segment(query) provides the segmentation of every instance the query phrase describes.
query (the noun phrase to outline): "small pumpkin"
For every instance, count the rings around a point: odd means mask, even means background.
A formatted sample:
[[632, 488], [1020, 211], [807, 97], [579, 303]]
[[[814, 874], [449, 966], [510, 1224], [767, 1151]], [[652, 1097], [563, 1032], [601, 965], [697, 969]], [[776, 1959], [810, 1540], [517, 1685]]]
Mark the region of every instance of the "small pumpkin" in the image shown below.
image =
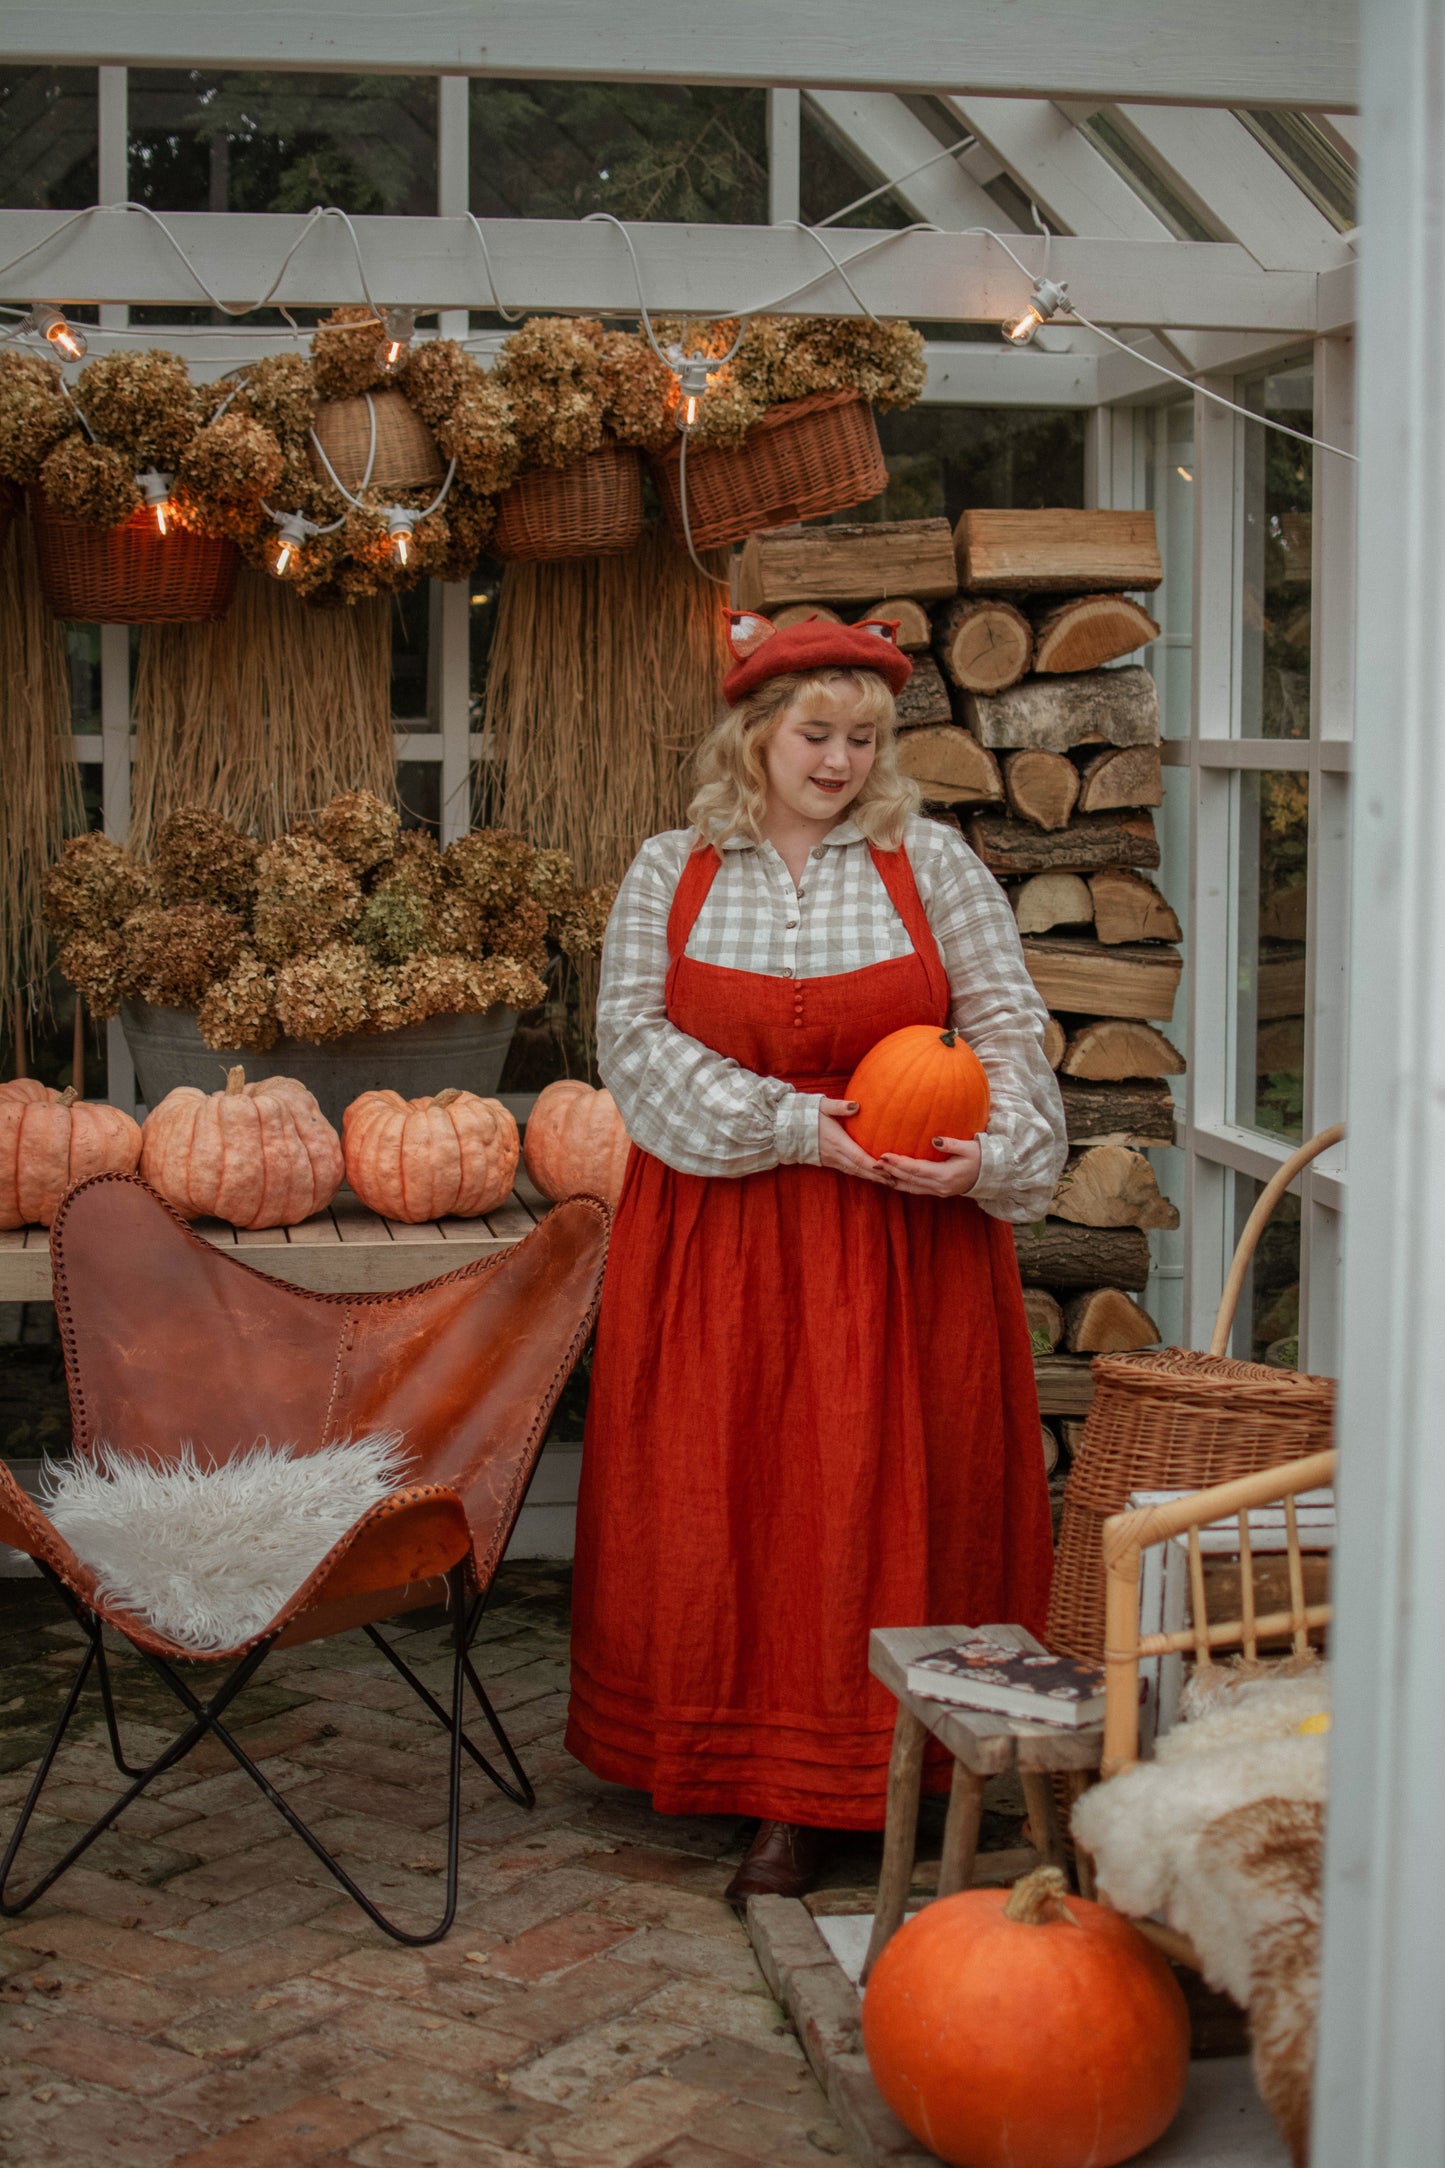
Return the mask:
[[935, 1135], [965, 1141], [987, 1127], [990, 1109], [988, 1076], [975, 1053], [953, 1028], [914, 1024], [890, 1033], [864, 1056], [849, 1081], [844, 1096], [858, 1104], [859, 1112], [844, 1123], [854, 1140], [875, 1159], [887, 1151], [922, 1160], [940, 1161], [948, 1156], [932, 1146]]
[[343, 1145], [347, 1178], [356, 1194], [369, 1209], [390, 1220], [411, 1224], [453, 1217], [472, 1218], [499, 1207], [511, 1192], [520, 1152], [516, 1120], [500, 1102], [451, 1087], [434, 1096], [407, 1100], [391, 1089], [366, 1092], [348, 1106], [343, 1117]]
[[177, 1086], [149, 1113], [142, 1129], [140, 1174], [186, 1218], [215, 1217], [243, 1229], [297, 1225], [328, 1206], [341, 1183], [343, 1168], [341, 1142], [305, 1086], [290, 1077], [268, 1077], [247, 1084], [242, 1066], [230, 1068], [224, 1089], [210, 1094], [191, 1086]]
[[1160, 1953], [1121, 1914], [1069, 1894], [1061, 1871], [1046, 1866], [1025, 1877], [1010, 1890], [975, 1889], [928, 1904], [888, 1942], [870, 1977], [862, 2012], [864, 2044], [873, 2076], [890, 2108], [920, 2142], [954, 2168], [1106, 2168], [1133, 2158], [1166, 2130], [1182, 2103], [1189, 2065], [1190, 2025], [1183, 1994]]
[[561, 1080], [546, 1086], [538, 1096], [525, 1128], [524, 1157], [528, 1174], [542, 1194], [554, 1203], [582, 1193], [600, 1198], [615, 1208], [620, 1199], [630, 1143], [613, 1097], [606, 1089], [595, 1090], [581, 1080]]
[[141, 1129], [130, 1114], [103, 1102], [83, 1101], [72, 1087], [61, 1092], [33, 1079], [17, 1079], [0, 1085], [0, 1228], [11, 1229], [33, 1224], [50, 1227], [64, 1192], [78, 1182], [102, 1173], [133, 1174], [141, 1153]]

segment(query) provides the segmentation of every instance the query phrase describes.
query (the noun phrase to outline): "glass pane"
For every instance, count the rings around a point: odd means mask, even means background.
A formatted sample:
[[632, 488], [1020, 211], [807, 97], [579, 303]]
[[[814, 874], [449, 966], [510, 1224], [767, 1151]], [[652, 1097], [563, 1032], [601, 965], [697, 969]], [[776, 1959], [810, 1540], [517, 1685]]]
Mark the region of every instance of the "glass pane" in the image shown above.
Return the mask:
[[[1245, 425], [1241, 729], [1244, 736], [1297, 739], [1309, 736], [1312, 524], [1312, 458], [1310, 446], [1271, 430]], [[1313, 369], [1307, 361], [1248, 380], [1241, 388], [1241, 404], [1297, 430], [1313, 430]]]
[[1147, 503], [1154, 512], [1165, 576], [1162, 586], [1144, 601], [1161, 626], [1161, 635], [1148, 654], [1159, 689], [1163, 735], [1169, 739], [1189, 736], [1192, 705], [1193, 515], [1194, 435], [1192, 402], [1183, 402], [1160, 411], [1154, 421], [1147, 478]]
[[1302, 1139], [1303, 1121], [1309, 782], [1302, 773], [1244, 773], [1238, 778], [1239, 845], [1236, 1121], [1294, 1140]]
[[102, 730], [100, 675], [100, 627], [96, 624], [70, 622], [65, 625], [67, 662], [70, 688], [71, 726], [76, 734], [98, 734]]
[[333, 204], [353, 213], [436, 214], [436, 78], [428, 77], [131, 69], [129, 76], [129, 184], [132, 197], [159, 210], [198, 211], [303, 212], [317, 205]]
[[868, 503], [837, 515], [841, 522], [944, 516], [954, 523], [966, 507], [1083, 506], [1085, 413], [1072, 409], [983, 408], [926, 403], [901, 413], [880, 413], [877, 424], [891, 480], [886, 491]]
[[[1241, 1296], [1233, 1334], [1232, 1351], [1236, 1356], [1287, 1368], [1297, 1368], [1299, 1349], [1301, 1222], [1299, 1195], [1288, 1192], [1279, 1204], [1260, 1241]], [[1238, 1173], [1234, 1178], [1235, 1212], [1234, 1236], [1236, 1243], [1265, 1185]]]
[[767, 220], [766, 95], [765, 91], [610, 83], [497, 81], [473, 78], [470, 107], [470, 206], [481, 216], [571, 219], [600, 208], [632, 220], [761, 223]]
[[397, 593], [392, 600], [391, 712], [394, 719], [410, 721], [431, 716], [430, 688], [431, 626], [431, 582], [424, 582], [412, 589]]
[[[802, 111], [800, 139], [800, 202], [803, 221], [814, 224], [832, 217], [878, 186], [879, 176], [862, 165], [845, 141], [805, 102]], [[878, 196], [839, 222], [845, 227], [872, 228], [900, 228], [912, 223], [912, 215], [892, 194]]]
[[402, 761], [397, 765], [397, 786], [403, 826], [409, 828], [425, 828], [436, 838], [440, 833], [441, 765], [439, 761]]
[[95, 203], [98, 192], [97, 71], [78, 68], [0, 68], [0, 207], [74, 209]]

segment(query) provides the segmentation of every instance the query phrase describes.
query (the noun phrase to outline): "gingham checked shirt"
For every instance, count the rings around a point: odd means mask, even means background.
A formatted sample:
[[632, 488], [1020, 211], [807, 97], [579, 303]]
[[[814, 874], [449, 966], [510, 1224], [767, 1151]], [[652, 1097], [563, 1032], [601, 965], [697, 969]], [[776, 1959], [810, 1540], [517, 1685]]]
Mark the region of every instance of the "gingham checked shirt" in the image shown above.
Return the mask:
[[[819, 1095], [797, 1093], [785, 1080], [755, 1074], [683, 1033], [666, 1018], [667, 923], [677, 884], [696, 837], [690, 829], [656, 835], [644, 844], [621, 884], [605, 937], [598, 1004], [599, 1069], [634, 1142], [682, 1173], [737, 1177], [785, 1163], [819, 1163]], [[1027, 1222], [1045, 1215], [1067, 1150], [1058, 1084], [1042, 1050], [1047, 1012], [1028, 974], [1013, 915], [1001, 889], [955, 828], [917, 815], [908, 822], [904, 846], [949, 979], [953, 1022], [988, 1071], [993, 1105], [974, 1200], [1000, 1220]], [[722, 845], [720, 870], [687, 941], [686, 955], [702, 962], [765, 975], [808, 979], [842, 973], [908, 955], [911, 940], [873, 865], [866, 841], [850, 819], [812, 851], [799, 889], [774, 846], [737, 837]]]

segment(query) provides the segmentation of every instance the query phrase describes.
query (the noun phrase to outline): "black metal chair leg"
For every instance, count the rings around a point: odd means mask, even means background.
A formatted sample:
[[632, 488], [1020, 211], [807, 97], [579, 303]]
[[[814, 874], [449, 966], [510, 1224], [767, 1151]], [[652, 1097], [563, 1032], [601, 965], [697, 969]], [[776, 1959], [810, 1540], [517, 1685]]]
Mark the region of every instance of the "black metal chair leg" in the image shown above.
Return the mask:
[[[485, 1718], [517, 1782], [511, 1785], [492, 1765], [463, 1730], [461, 1746], [499, 1791], [513, 1803], [529, 1810], [535, 1806], [535, 1792], [480, 1681], [468, 1653], [464, 1656], [465, 1672]], [[363, 1630], [443, 1726], [451, 1724], [451, 1717], [406, 1662], [374, 1626], [367, 1625]], [[465, 1646], [468, 1651], [485, 1601], [479, 1597], [474, 1605], [465, 1630]]]
[[107, 1656], [103, 1640], [103, 1630], [98, 1621], [93, 1623], [94, 1643], [98, 1676], [106, 1724], [115, 1767], [124, 1775], [137, 1778], [142, 1771], [126, 1760], [122, 1749]]

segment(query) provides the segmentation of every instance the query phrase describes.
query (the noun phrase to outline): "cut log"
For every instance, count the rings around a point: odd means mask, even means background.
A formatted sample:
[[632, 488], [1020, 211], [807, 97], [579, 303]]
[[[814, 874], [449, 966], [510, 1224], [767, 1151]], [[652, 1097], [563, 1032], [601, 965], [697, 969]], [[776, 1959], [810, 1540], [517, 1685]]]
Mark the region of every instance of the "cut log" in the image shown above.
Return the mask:
[[923, 601], [945, 599], [958, 591], [952, 539], [946, 519], [932, 519], [765, 529], [750, 536], [744, 546], [738, 572], [738, 608], [770, 612], [774, 605], [807, 600], [864, 605], [880, 594], [897, 591]]
[[1046, 1477], [1052, 1477], [1057, 1470], [1060, 1458], [1060, 1446], [1057, 1434], [1047, 1423], [1040, 1422], [1041, 1444]]
[[1173, 1096], [1164, 1082], [1131, 1081], [1095, 1083], [1065, 1079], [1060, 1083], [1070, 1146], [1112, 1143], [1154, 1148], [1175, 1142], [1175, 1114]]
[[773, 612], [771, 620], [776, 630], [783, 630], [797, 624], [813, 620], [831, 624], [840, 624], [842, 620], [838, 613], [825, 605], [814, 602], [800, 602], [787, 605]]
[[973, 849], [994, 874], [1027, 876], [1048, 871], [1091, 872], [1113, 866], [1156, 868], [1161, 858], [1151, 816], [1146, 812], [1130, 815], [1101, 815], [1076, 818], [1065, 831], [1044, 832], [999, 812], [970, 815], [968, 833]]
[[1164, 1035], [1145, 1022], [1105, 1019], [1086, 1024], [1070, 1039], [1060, 1066], [1062, 1075], [1093, 1081], [1116, 1081], [1184, 1074], [1186, 1066], [1184, 1058]]
[[1158, 744], [1160, 737], [1158, 698], [1154, 678], [1140, 666], [1049, 677], [1032, 677], [998, 694], [965, 694], [965, 718], [985, 745], [1001, 750], [1026, 748], [1065, 751], [1080, 745], [1101, 744], [1122, 747]]
[[915, 656], [911, 677], [896, 697], [895, 706], [899, 727], [913, 727], [952, 723], [953, 718], [952, 705], [948, 691], [937, 665], [929, 654]]
[[1036, 510], [965, 510], [953, 531], [960, 587], [969, 592], [1116, 593], [1123, 590], [1151, 590], [1161, 585], [1162, 573], [1153, 513], [1148, 511], [1052, 508]]
[[1041, 1415], [1078, 1418], [1085, 1416], [1092, 1401], [1094, 1386], [1089, 1359], [1062, 1354], [1052, 1354], [1035, 1360], [1035, 1380]]
[[1102, 1288], [1073, 1297], [1064, 1313], [1065, 1345], [1069, 1352], [1081, 1354], [1120, 1353], [1160, 1344], [1160, 1333], [1153, 1319], [1130, 1295], [1117, 1288]]
[[1067, 1165], [1050, 1207], [1051, 1216], [1095, 1228], [1177, 1229], [1179, 1222], [1179, 1209], [1162, 1196], [1154, 1170], [1143, 1153], [1114, 1144], [1087, 1148]]
[[1011, 812], [1041, 829], [1052, 832], [1066, 827], [1080, 792], [1079, 770], [1065, 755], [1039, 750], [1024, 750], [1009, 755], [1004, 764], [1004, 788]]
[[956, 685], [968, 691], [993, 695], [1014, 685], [1028, 672], [1033, 651], [1033, 634], [1028, 619], [1013, 605], [1001, 600], [973, 600], [958, 598], [936, 614], [936, 638], [944, 669]]
[[1024, 1291], [1025, 1317], [1035, 1355], [1056, 1350], [1064, 1333], [1064, 1313], [1056, 1298], [1044, 1288], [1030, 1288]]
[[1026, 1284], [1077, 1290], [1109, 1285], [1139, 1293], [1147, 1285], [1150, 1263], [1147, 1236], [1136, 1228], [1095, 1229], [1048, 1218], [1032, 1225], [1013, 1228], [1021, 1277]]
[[944, 726], [902, 730], [897, 741], [898, 763], [904, 774], [917, 781], [927, 802], [965, 805], [997, 803], [1003, 798], [1003, 784], [997, 760], [960, 726]]
[[1143, 607], [1120, 593], [1083, 596], [1041, 610], [1034, 620], [1035, 648], [1034, 670], [1044, 675], [1091, 670], [1126, 655], [1158, 638], [1161, 627]]
[[1177, 950], [1163, 946], [1105, 946], [1084, 936], [1028, 937], [1023, 944], [1028, 971], [1048, 1007], [1071, 1014], [1169, 1022], [1172, 1018], [1183, 959]]
[[1095, 873], [1089, 880], [1097, 938], [1109, 945], [1155, 940], [1178, 941], [1183, 937], [1178, 918], [1155, 884], [1142, 875], [1116, 867]]
[[1125, 748], [1111, 748], [1090, 758], [1083, 770], [1079, 801], [1080, 812], [1093, 813], [1163, 804], [1161, 756], [1158, 747], [1138, 746]]
[[1064, 1447], [1071, 1459], [1078, 1451], [1083, 1441], [1085, 1423], [1081, 1420], [1062, 1420], [1059, 1425]]
[[1094, 917], [1094, 902], [1088, 882], [1081, 875], [1070, 873], [1047, 873], [1034, 876], [1022, 884], [1012, 899], [1020, 934], [1047, 933], [1056, 926], [1088, 924]]
[[1067, 1046], [1067, 1036], [1062, 1025], [1056, 1017], [1049, 1015], [1045, 1026], [1043, 1052], [1051, 1068], [1057, 1071]]
[[929, 613], [922, 603], [911, 597], [887, 596], [860, 612], [855, 622], [873, 620], [898, 623], [897, 643], [900, 648], [909, 652], [927, 649], [931, 643], [932, 627]]

